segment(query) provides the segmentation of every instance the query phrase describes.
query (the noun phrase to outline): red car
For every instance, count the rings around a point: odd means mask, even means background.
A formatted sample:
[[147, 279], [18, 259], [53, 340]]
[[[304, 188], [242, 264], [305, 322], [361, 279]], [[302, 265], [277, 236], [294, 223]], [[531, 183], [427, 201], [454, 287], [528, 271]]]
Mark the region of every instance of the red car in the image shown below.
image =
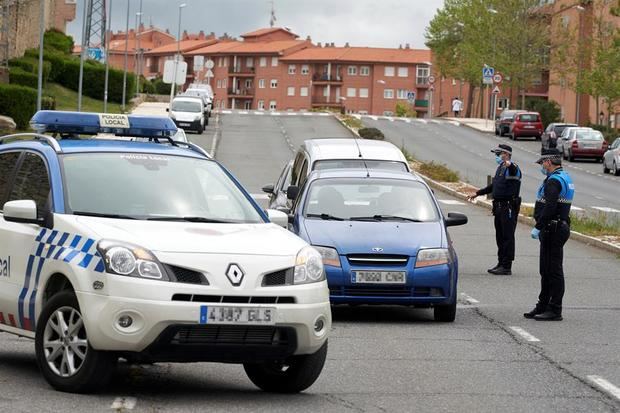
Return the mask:
[[593, 158], [599, 162], [603, 161], [604, 155], [608, 148], [608, 145], [601, 132], [590, 128], [570, 128], [567, 133], [563, 133], [560, 140], [558, 140], [558, 147], [561, 151], [564, 159], [572, 161], [576, 158]]
[[516, 141], [519, 137], [533, 137], [537, 140], [540, 140], [544, 129], [541, 119], [540, 114], [536, 112], [517, 113], [509, 127], [509, 138]]

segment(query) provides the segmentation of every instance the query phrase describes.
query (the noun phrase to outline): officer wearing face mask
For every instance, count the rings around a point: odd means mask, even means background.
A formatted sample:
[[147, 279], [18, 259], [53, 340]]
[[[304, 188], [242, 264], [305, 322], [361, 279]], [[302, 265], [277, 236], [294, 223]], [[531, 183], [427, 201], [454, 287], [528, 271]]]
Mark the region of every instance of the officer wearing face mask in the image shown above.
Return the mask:
[[539, 269], [541, 276], [541, 290], [539, 295], [538, 302], [533, 310], [523, 314], [525, 318], [546, 321], [562, 321], [562, 301], [565, 289], [563, 266], [563, 247], [570, 235], [570, 212], [572, 201], [574, 197], [574, 186], [570, 177], [562, 168], [560, 150], [554, 149], [543, 150], [541, 158], [537, 161], [541, 166], [541, 173], [546, 177], [538, 191], [535, 205], [534, 216], [536, 224], [531, 233], [532, 238], [540, 240], [540, 250]]
[[520, 193], [521, 179], [522, 175], [519, 166], [511, 161], [512, 149], [509, 145], [499, 144], [497, 148], [490, 151], [495, 155], [498, 166], [491, 184], [469, 195], [469, 200], [473, 200], [478, 196], [492, 193], [493, 199], [493, 210], [496, 238], [498, 261], [497, 265], [487, 270], [489, 273], [497, 275], [512, 275], [512, 265], [515, 255], [515, 233], [521, 202]]

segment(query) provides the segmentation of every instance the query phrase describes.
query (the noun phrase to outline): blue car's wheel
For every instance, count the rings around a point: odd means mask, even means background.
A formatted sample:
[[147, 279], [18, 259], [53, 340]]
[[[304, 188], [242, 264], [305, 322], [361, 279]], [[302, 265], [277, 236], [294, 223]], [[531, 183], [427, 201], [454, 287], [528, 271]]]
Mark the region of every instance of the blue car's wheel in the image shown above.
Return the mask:
[[453, 322], [456, 317], [456, 306], [457, 308], [456, 297], [453, 302], [453, 303], [445, 305], [438, 305], [434, 307], [434, 320], [441, 322]]

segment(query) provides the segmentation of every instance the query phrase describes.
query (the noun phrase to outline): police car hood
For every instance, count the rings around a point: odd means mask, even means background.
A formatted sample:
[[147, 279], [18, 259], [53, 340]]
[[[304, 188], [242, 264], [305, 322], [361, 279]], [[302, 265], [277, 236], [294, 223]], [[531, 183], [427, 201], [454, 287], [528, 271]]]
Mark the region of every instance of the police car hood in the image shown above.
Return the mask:
[[148, 249], [154, 252], [227, 254], [248, 255], [294, 256], [307, 244], [302, 240], [283, 228], [271, 223], [253, 224], [216, 224], [181, 222], [161, 222], [137, 220], [113, 219], [81, 216], [77, 217], [69, 215], [70, 219], [76, 219], [78, 226], [86, 227], [96, 240], [107, 239], [128, 242]]

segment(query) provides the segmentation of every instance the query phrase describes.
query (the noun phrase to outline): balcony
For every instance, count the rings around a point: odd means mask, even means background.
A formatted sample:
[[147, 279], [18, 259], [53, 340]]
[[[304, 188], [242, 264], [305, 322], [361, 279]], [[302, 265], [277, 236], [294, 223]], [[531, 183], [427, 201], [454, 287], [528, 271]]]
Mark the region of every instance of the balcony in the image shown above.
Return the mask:
[[423, 88], [425, 89], [429, 87], [430, 85], [428, 76], [417, 76], [416, 79], [416, 87], [419, 88]]
[[342, 107], [342, 101], [338, 99], [337, 101], [335, 97], [331, 97], [319, 96], [313, 95], [311, 101], [312, 106], [315, 107]]
[[340, 72], [332, 72], [330, 77], [330, 74], [323, 72], [325, 73], [314, 73], [312, 77], [313, 85], [318, 85], [316, 86], [331, 84], [342, 84], [342, 76]]
[[227, 93], [228, 91], [228, 97], [230, 98], [247, 99], [253, 99], [254, 97], [254, 88], [241, 88], [237, 89], [233, 88], [228, 88]]
[[255, 75], [255, 68], [253, 67], [236, 67], [232, 66], [230, 67], [229, 68], [229, 76], [242, 77], [254, 77]]

